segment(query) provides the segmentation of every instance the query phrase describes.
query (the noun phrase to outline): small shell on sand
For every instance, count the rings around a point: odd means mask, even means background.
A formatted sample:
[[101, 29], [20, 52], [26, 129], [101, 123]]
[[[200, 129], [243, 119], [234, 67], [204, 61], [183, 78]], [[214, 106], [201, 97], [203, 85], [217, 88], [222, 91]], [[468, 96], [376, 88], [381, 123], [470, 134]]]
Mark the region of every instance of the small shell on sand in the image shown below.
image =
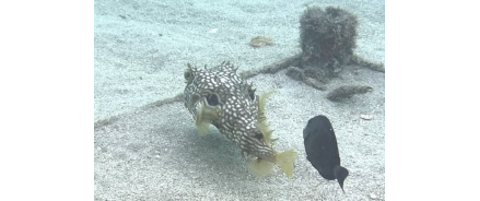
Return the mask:
[[369, 120], [373, 119], [373, 115], [370, 115], [362, 114], [361, 113], [360, 118], [364, 120]]
[[252, 38], [249, 44], [253, 47], [260, 47], [268, 45], [272, 45], [274, 44], [273, 39], [269, 38], [270, 37], [261, 36], [257, 36]]

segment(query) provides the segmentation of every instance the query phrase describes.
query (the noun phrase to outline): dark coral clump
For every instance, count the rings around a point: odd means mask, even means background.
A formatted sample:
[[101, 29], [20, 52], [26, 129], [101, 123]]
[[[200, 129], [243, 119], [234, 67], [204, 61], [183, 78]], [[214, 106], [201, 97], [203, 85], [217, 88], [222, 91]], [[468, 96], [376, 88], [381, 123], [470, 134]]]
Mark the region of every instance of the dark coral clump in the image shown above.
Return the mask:
[[357, 34], [356, 29], [358, 23], [356, 16], [340, 8], [328, 7], [324, 10], [319, 7], [313, 6], [315, 7], [310, 7], [302, 14], [300, 21], [300, 42], [303, 53], [303, 62], [308, 66], [319, 66], [329, 74], [334, 75], [338, 74], [343, 66], [349, 64], [353, 56], [353, 50], [356, 46], [356, 38]]

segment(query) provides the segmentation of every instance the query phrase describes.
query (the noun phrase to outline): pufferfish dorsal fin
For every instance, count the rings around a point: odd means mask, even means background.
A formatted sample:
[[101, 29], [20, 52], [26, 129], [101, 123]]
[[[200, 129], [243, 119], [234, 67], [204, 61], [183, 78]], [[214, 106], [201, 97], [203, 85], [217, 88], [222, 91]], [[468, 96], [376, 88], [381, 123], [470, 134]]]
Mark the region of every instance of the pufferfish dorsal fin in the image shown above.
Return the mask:
[[187, 67], [184, 72], [185, 84], [186, 82], [187, 86], [191, 85], [194, 80], [198, 74], [199, 73], [199, 69], [197, 68], [198, 67], [189, 63], [187, 63]]
[[258, 103], [259, 104], [258, 111], [258, 118], [257, 125], [262, 134], [267, 145], [271, 146], [272, 144], [272, 140], [271, 138], [274, 130], [270, 128], [266, 118], [265, 112], [266, 104], [267, 99], [276, 91], [271, 90], [270, 91], [259, 96]]

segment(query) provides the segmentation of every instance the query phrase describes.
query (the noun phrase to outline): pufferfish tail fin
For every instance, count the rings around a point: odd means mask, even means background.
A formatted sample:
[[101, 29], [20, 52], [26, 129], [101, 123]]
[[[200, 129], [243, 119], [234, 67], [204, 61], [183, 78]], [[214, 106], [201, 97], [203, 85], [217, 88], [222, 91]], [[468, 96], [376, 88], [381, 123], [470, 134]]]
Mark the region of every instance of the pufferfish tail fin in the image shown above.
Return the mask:
[[204, 106], [200, 106], [200, 107], [197, 111], [196, 117], [195, 119], [195, 123], [197, 127], [198, 131], [201, 136], [205, 136], [208, 133], [210, 124], [211, 124], [213, 119], [217, 118], [218, 115], [217, 114], [215, 111]]
[[285, 173], [288, 178], [293, 178], [294, 176], [294, 166], [293, 168], [294, 163], [297, 153], [293, 150], [288, 150], [280, 153], [276, 153], [275, 159], [277, 166], [278, 164], [280, 168], [283, 173]]

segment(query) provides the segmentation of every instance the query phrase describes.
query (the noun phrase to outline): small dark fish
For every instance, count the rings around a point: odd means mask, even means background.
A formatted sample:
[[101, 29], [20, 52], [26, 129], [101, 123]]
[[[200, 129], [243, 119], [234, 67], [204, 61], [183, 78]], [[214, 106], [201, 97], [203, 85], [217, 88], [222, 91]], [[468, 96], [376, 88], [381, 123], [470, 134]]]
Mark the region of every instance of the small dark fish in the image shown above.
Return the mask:
[[344, 181], [349, 174], [348, 170], [340, 165], [340, 160], [336, 137], [332, 126], [328, 118], [322, 115], [319, 115], [309, 120], [303, 131], [304, 143], [307, 158], [318, 171], [323, 178], [330, 180], [338, 179], [337, 180], [343, 192], [343, 185]]

